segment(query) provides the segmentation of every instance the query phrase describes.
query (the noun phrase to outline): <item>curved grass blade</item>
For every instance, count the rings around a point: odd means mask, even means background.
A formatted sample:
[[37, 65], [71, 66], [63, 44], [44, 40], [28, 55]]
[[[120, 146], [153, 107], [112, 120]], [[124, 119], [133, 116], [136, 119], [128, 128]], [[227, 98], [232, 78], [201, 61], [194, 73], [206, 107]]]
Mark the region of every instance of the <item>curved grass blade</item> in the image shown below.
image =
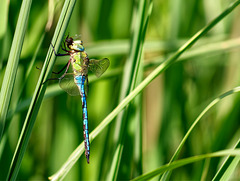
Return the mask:
[[234, 149], [236, 150], [229, 149], [231, 150], [225, 150], [212, 153], [205, 154], [191, 157], [172, 162], [172, 163], [164, 165], [153, 171], [140, 176], [133, 179], [132, 181], [142, 181], [151, 179], [154, 177], [167, 171], [171, 171], [172, 170], [186, 165], [192, 163], [203, 160], [203, 159], [215, 157], [230, 156], [240, 156], [240, 149]]
[[[235, 88], [229, 91], [228, 91], [221, 95], [217, 98], [212, 101], [200, 114], [193, 123], [186, 134], [185, 135], [178, 147], [170, 161], [169, 164], [177, 159], [180, 152], [184, 144], [189, 136], [192, 132], [195, 127], [200, 120], [208, 111], [209, 110], [220, 101], [224, 98], [235, 93], [240, 92], [240, 85], [239, 87], [235, 87]], [[162, 176], [161, 180], [165, 180], [169, 178], [171, 173], [169, 171]]]

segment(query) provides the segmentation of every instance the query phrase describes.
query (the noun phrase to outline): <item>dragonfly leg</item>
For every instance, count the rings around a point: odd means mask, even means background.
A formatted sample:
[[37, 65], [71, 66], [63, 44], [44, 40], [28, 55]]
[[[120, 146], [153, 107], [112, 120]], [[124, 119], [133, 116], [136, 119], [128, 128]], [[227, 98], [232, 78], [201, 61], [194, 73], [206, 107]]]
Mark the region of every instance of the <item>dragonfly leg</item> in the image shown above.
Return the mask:
[[43, 69], [36, 66], [36, 69], [41, 70]]
[[[65, 77], [66, 74], [68, 70], [71, 63], [71, 58], [66, 65], [65, 64], [66, 69], [64, 73], [59, 79], [63, 79], [61, 78]], [[64, 69], [63, 68], [63, 70], [64, 70]]]
[[55, 74], [59, 74], [60, 73], [66, 68], [65, 72], [64, 73], [61, 77], [57, 78], [50, 78], [43, 82], [44, 85], [47, 81], [52, 80], [59, 80], [63, 78], [66, 74], [69, 68], [71, 61], [69, 60], [67, 64], [63, 67], [64, 68], [59, 71], [60, 72], [55, 72]]
[[64, 49], [61, 45], [61, 49], [66, 52], [69, 52], [69, 49], [68, 51], [65, 47]]
[[51, 45], [53, 49], [55, 56], [65, 56], [70, 55], [70, 52], [66, 50], [66, 52], [69, 52], [65, 54], [63, 54], [57, 53], [55, 50], [54, 46], [53, 46], [51, 42]]
[[[41, 84], [45, 84], [48, 80], [55, 80], [55, 78], [52, 78], [48, 79]], [[39, 70], [43, 70], [41, 68], [37, 67], [35, 67]], [[57, 77], [56, 79], [58, 79]]]
[[41, 84], [44, 84], [50, 80], [59, 80], [59, 78], [50, 78], [48, 79]]
[[67, 50], [66, 45], [64, 42], [64, 47], [61, 46], [61, 49], [66, 52], [71, 53], [69, 52], [71, 51]]
[[52, 73], [56, 74], [60, 74], [65, 68], [66, 70], [67, 65], [68, 67], [68, 62], [60, 71], [56, 72], [53, 71]]
[[[57, 72], [52, 71], [53, 74], [59, 74], [67, 67], [68, 63], [59, 71]], [[36, 68], [36, 69], [41, 70], [43, 70], [41, 68], [37, 67]]]

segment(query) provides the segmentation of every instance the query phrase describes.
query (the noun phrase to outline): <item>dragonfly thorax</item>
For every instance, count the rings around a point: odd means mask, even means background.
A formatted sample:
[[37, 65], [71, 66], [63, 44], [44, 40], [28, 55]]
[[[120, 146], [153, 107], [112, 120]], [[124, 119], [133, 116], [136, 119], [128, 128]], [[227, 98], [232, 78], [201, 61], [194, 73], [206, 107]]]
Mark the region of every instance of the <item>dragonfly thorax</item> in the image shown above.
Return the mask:
[[71, 62], [73, 70], [75, 75], [87, 75], [88, 73], [89, 60], [87, 55], [86, 52], [82, 51], [84, 52], [76, 52], [72, 54], [71, 55]]

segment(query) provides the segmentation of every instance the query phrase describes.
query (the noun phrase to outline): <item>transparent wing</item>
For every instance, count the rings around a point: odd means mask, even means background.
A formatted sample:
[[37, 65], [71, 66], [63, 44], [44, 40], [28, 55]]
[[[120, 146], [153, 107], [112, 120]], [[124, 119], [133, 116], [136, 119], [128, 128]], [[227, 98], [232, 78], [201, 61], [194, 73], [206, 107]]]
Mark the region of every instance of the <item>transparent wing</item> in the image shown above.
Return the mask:
[[63, 78], [59, 80], [59, 84], [62, 89], [69, 94], [69, 95], [74, 96], [80, 95], [79, 89], [78, 88], [74, 81], [74, 74], [68, 73], [70, 74], [66, 74]]
[[75, 34], [72, 38], [75, 40], [80, 40], [81, 39], [81, 35]]
[[91, 59], [89, 62], [89, 69], [98, 77], [99, 77], [106, 71], [110, 64], [110, 63], [109, 59], [105, 58], [100, 60], [95, 59]]

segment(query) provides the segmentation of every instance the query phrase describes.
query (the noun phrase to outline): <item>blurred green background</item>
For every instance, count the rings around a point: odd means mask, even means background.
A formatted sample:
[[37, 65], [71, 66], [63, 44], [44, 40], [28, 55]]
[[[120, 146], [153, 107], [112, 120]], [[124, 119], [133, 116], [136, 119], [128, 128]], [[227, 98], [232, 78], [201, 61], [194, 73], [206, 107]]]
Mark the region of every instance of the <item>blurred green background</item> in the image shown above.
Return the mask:
[[[169, 162], [180, 142], [195, 119], [212, 100], [221, 94], [239, 85], [240, 81], [239, 49], [240, 45], [240, 25], [239, 21], [240, 9], [236, 8], [233, 12], [224, 19], [202, 38], [174, 64], [172, 65], [146, 87], [140, 96], [140, 102], [136, 107], [132, 107], [125, 118], [126, 122], [123, 151], [117, 177], [118, 180], [128, 180], [137, 176], [155, 169]], [[120, 92], [121, 88], [124, 84], [124, 67], [129, 59], [129, 55], [134, 32], [137, 8], [140, 1], [118, 0], [93, 0], [83, 1], [79, 0], [76, 4], [65, 35], [81, 35], [85, 48], [90, 58], [102, 58], [106, 57], [110, 59], [110, 67], [102, 78], [96, 79], [90, 72], [89, 89], [87, 98], [90, 132], [99, 125], [104, 118], [117, 106], [121, 99]], [[81, 97], [72, 97], [60, 89], [57, 81], [50, 81], [33, 129], [26, 153], [25, 152], [17, 180], [45, 180], [59, 169], [76, 147], [83, 141]], [[27, 30], [19, 63], [18, 70], [4, 131], [5, 139], [1, 141], [0, 181], [6, 178], [27, 110], [41, 71], [34, 67], [42, 68], [64, 1], [47, 1], [39, 0], [32, 3]], [[153, 8], [147, 28], [142, 56], [143, 68], [142, 76], [145, 77], [198, 31], [219, 14], [230, 4], [228, 0], [168, 0], [153, 0]], [[196, 127], [183, 147], [180, 157], [183, 158], [230, 148], [236, 143], [240, 135], [240, 98], [238, 94], [234, 94], [223, 100], [209, 111]], [[90, 164], [86, 164], [86, 159], [83, 154], [64, 180], [105, 180], [110, 172], [115, 150], [113, 145], [117, 128], [116, 120], [113, 121], [91, 144]], [[22, 1], [14, 0], [10, 1], [4, 0], [4, 11], [1, 11], [0, 50], [0, 85], [3, 78]], [[171, 180], [210, 180], [216, 173], [222, 161], [219, 157], [210, 160], [206, 160], [182, 167], [173, 171]], [[45, 31], [46, 35], [28, 79], [26, 79], [27, 70], [39, 42]], [[135, 139], [136, 119], [142, 123], [140, 131], [141, 147], [136, 147]], [[55, 64], [53, 71], [59, 71], [66, 63], [69, 57], [58, 57]], [[232, 179], [240, 177], [240, 168], [238, 165], [232, 175]], [[140, 108], [140, 117], [133, 118], [136, 113], [131, 110]], [[18, 100], [19, 90], [25, 81], [23, 92]], [[137, 163], [133, 160], [136, 155], [142, 159]], [[50, 16], [54, 11], [54, 17]], [[139, 152], [140, 156], [135, 154]]]

